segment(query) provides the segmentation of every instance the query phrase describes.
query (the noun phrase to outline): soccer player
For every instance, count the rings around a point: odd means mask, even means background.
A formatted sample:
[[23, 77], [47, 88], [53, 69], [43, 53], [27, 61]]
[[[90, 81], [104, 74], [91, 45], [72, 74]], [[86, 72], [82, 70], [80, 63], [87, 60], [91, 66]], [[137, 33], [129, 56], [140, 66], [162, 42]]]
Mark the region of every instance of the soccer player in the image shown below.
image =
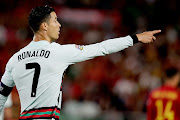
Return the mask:
[[1, 111], [6, 100], [13, 87], [16, 85], [17, 90], [20, 98], [21, 107], [20, 120], [31, 119], [59, 119], [60, 113], [62, 93], [60, 89], [63, 74], [69, 65], [86, 60], [91, 59], [97, 56], [104, 56], [104, 55], [120, 51], [133, 45], [138, 42], [147, 43], [152, 43], [157, 38], [153, 35], [162, 31], [159, 30], [145, 32], [131, 36], [129, 35], [125, 37], [110, 39], [99, 43], [88, 45], [82, 46], [73, 44], [65, 45], [61, 45], [53, 42], [59, 38], [61, 24], [57, 21], [57, 16], [53, 8], [47, 5], [33, 8], [29, 15], [29, 24], [34, 34], [33, 40], [27, 46], [23, 48], [12, 56], [6, 65], [6, 69], [1, 81], [0, 92], [0, 111]]
[[180, 95], [177, 87], [180, 81], [180, 72], [175, 68], [170, 68], [166, 70], [165, 75], [164, 81], [164, 85], [159, 88], [156, 89], [151, 92], [149, 97], [147, 101], [147, 120], [180, 120], [180, 113], [179, 115], [180, 107]]

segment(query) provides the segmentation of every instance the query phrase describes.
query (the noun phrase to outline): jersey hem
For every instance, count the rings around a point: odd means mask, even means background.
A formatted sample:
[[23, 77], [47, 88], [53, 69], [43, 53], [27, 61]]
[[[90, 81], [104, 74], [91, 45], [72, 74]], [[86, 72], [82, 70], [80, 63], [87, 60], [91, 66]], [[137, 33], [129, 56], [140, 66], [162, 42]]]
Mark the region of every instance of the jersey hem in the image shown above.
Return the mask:
[[50, 119], [54, 118], [55, 120], [59, 120], [60, 114], [60, 108], [59, 108], [56, 106], [52, 107], [47, 107], [37, 108], [31, 109], [26, 111], [26, 110], [21, 113], [19, 120], [26, 120], [41, 119]]

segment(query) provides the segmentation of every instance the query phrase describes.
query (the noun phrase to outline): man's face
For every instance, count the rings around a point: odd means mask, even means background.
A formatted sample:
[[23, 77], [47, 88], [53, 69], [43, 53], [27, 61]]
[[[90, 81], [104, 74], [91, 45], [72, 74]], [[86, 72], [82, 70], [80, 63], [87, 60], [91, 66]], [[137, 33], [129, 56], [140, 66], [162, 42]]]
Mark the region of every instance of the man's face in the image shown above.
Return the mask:
[[55, 12], [51, 12], [50, 15], [51, 16], [49, 20], [48, 21], [47, 34], [51, 40], [52, 41], [57, 40], [59, 37], [61, 24], [58, 22], [56, 13]]

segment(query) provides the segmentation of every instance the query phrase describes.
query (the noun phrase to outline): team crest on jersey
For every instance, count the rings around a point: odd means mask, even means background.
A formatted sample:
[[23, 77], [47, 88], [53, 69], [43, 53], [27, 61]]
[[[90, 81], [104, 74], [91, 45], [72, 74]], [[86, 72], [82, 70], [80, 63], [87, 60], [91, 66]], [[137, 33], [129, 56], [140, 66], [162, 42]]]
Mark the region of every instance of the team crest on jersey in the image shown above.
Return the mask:
[[80, 50], [83, 50], [83, 46], [81, 45], [75, 45], [76, 48]]

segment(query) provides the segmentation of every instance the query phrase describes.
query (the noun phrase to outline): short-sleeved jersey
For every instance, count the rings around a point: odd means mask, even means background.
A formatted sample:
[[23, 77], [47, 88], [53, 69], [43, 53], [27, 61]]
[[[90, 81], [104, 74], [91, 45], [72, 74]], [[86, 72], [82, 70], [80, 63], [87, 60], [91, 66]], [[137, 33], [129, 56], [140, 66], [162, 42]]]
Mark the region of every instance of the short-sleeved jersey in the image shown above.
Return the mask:
[[103, 56], [112, 53], [117, 52], [126, 48], [133, 45], [133, 40], [130, 36], [126, 36], [126, 37], [111, 39], [95, 44], [82, 46], [73, 44], [65, 45], [61, 45], [55, 42], [51, 43], [47, 41], [41, 41], [35, 42], [33, 41], [25, 47], [13, 55], [8, 62], [6, 66], [6, 70], [2, 78], [2, 83], [10, 87], [16, 86], [20, 98], [21, 106], [21, 110], [20, 119], [40, 119], [38, 118], [45, 119], [52, 118], [59, 119], [60, 113], [62, 93], [60, 90], [63, 74], [69, 65], [96, 57], [97, 56]]
[[180, 96], [179, 91], [175, 88], [168, 86], [163, 86], [159, 88], [151, 92], [151, 93], [148, 99], [147, 104], [147, 120], [180, 120], [180, 113], [179, 115], [180, 107]]

